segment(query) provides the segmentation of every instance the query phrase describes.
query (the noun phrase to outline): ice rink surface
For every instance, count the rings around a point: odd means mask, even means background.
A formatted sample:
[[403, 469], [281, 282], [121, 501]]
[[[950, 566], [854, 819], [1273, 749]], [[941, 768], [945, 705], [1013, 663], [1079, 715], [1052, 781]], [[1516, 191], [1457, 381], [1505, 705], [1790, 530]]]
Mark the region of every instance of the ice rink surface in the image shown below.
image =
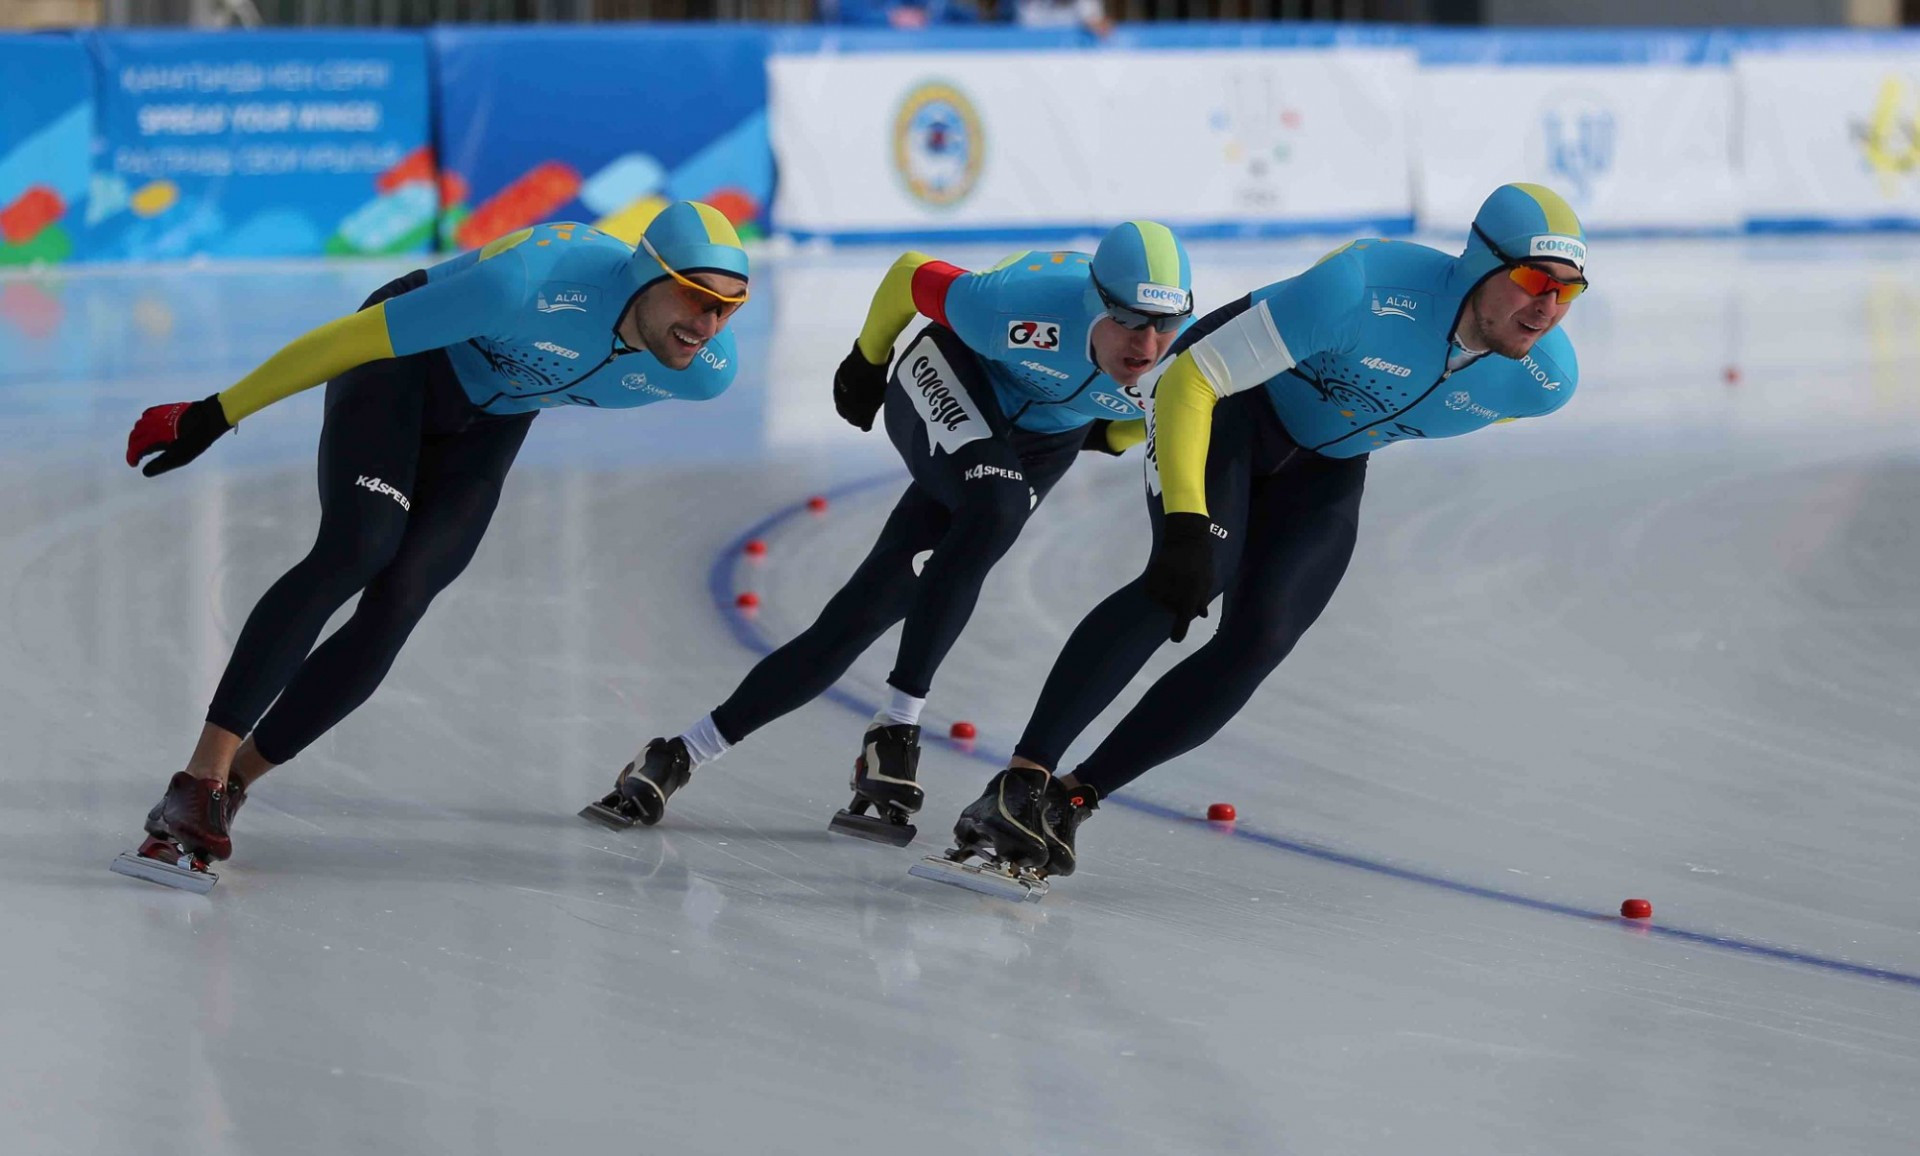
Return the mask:
[[[405, 267], [364, 265], [175, 268], [0, 278], [0, 724], [0, 902], [7, 930], [0, 1035], [0, 1153], [37, 1153], [1426, 1153], [1912, 1153], [1920, 1127], [1920, 331], [1920, 239], [1870, 238], [1598, 242], [1589, 293], [1565, 322], [1583, 364], [1579, 394], [1559, 416], [1376, 454], [1353, 569], [1321, 622], [1225, 733], [1108, 802], [1081, 832], [1082, 869], [1038, 905], [1010, 904], [907, 877], [1009, 749], [1067, 632], [1146, 555], [1138, 457], [1080, 461], [1000, 568], [933, 692], [927, 734], [975, 721], [978, 749], [929, 742], [920, 840], [902, 851], [825, 833], [892, 654], [887, 638], [835, 690], [698, 773], [658, 827], [611, 834], [574, 817], [649, 735], [678, 733], [725, 697], [761, 649], [799, 631], [861, 556], [903, 481], [890, 448], [833, 416], [828, 383], [892, 250], [792, 253], [759, 262], [734, 389], [715, 403], [542, 415], [473, 568], [438, 601], [372, 702], [253, 792], [217, 889], [201, 898], [108, 873], [190, 747], [230, 645], [256, 598], [312, 541], [319, 391], [274, 407], [184, 471], [147, 481], [121, 463], [126, 431], [144, 405], [206, 396]], [[1312, 262], [1319, 242], [1195, 245], [1202, 311]], [[1651, 922], [1618, 918], [1627, 896], [1654, 902]], [[1235, 826], [1202, 821], [1209, 802], [1235, 803]], [[977, 266], [996, 252], [948, 246], [940, 255]], [[731, 608], [745, 588], [765, 601], [752, 620]], [[737, 553], [752, 534], [771, 546], [758, 564]]]

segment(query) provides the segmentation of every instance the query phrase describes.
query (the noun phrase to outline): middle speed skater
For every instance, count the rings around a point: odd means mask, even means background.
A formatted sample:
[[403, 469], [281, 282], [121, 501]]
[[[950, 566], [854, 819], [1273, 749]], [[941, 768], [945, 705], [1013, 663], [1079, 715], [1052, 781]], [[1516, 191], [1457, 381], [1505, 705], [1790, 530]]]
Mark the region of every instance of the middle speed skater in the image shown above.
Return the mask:
[[[972, 272], [912, 251], [894, 261], [872, 299], [861, 334], [833, 377], [835, 408], [851, 423], [867, 431], [878, 415], [912, 477], [872, 548], [809, 628], [759, 662], [726, 700], [677, 736], [650, 739], [620, 772], [613, 789], [581, 814], [617, 828], [659, 822], [671, 797], [697, 771], [760, 728], [821, 695], [884, 631], [905, 620], [886, 702], [864, 729], [852, 776], [853, 802], [833, 824], [836, 830], [903, 845], [914, 836], [909, 819], [921, 807], [919, 721], [936, 672], [973, 612], [982, 584], [1056, 483], [1083, 450], [1117, 454], [1145, 439], [1142, 380], [1160, 363], [1192, 318], [1191, 265], [1183, 245], [1165, 225], [1133, 220], [1109, 230], [1094, 252], [1018, 252], [985, 272]], [[918, 315], [929, 319], [895, 359], [892, 349]]]

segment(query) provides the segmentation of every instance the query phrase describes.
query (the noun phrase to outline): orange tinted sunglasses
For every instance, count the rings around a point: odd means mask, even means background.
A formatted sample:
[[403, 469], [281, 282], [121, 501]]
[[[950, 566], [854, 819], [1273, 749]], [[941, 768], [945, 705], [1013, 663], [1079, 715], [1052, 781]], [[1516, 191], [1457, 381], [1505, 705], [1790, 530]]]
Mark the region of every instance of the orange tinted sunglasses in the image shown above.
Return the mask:
[[1572, 281], [1561, 280], [1532, 265], [1515, 264], [1509, 267], [1509, 278], [1530, 296], [1537, 296], [1549, 292], [1556, 293], [1558, 302], [1563, 304], [1571, 302], [1587, 289], [1588, 283], [1583, 279]]
[[702, 308], [714, 310], [719, 320], [725, 321], [748, 300], [748, 293], [744, 291], [738, 296], [724, 295], [683, 275], [668, 264], [643, 235], [638, 242], [672, 280], [684, 290], [691, 290], [694, 294], [688, 299]]

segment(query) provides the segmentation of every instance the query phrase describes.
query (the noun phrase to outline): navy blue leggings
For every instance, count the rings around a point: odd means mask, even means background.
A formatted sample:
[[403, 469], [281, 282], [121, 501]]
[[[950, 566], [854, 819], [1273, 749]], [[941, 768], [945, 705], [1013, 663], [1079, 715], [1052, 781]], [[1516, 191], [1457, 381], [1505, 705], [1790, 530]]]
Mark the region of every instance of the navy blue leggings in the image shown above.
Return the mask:
[[[372, 695], [432, 599], [466, 568], [490, 522], [505, 479], [535, 414], [494, 417], [481, 414], [466, 401], [443, 352], [436, 351], [363, 364], [328, 384], [317, 468], [322, 520], [309, 554], [271, 586], [250, 614], [210, 705], [207, 721], [240, 736], [250, 733], [261, 756], [276, 765], [290, 760]], [[356, 593], [361, 596], [352, 617], [315, 650], [314, 642], [332, 614]], [[425, 283], [425, 274], [417, 271], [384, 287], [367, 300], [367, 306]]]
[[[1251, 390], [1221, 401], [1214, 413], [1206, 473], [1207, 506], [1216, 529], [1215, 594], [1225, 595], [1215, 636], [1159, 679], [1074, 774], [1104, 797], [1156, 766], [1205, 743], [1240, 710], [1323, 611], [1346, 571], [1356, 540], [1367, 458], [1330, 459], [1297, 446], [1281, 426], [1262, 390]], [[1169, 638], [1174, 616], [1144, 593], [1143, 578], [1137, 578], [1101, 602], [1075, 630], [1051, 671], [1015, 754], [1055, 770], [1066, 749]], [[1156, 549], [1165, 517], [1157, 488], [1150, 487], [1149, 499]]]
[[[712, 716], [722, 736], [732, 743], [824, 693], [883, 632], [905, 619], [890, 686], [925, 698], [937, 669], [970, 618], [987, 574], [1017, 539], [1032, 512], [1071, 464], [1085, 439], [1087, 426], [1063, 433], [1038, 434], [1009, 425], [974, 355], [949, 330], [929, 324], [896, 361], [885, 399], [885, 427], [913, 477], [866, 558], [808, 629], [759, 662]], [[933, 551], [916, 577], [912, 559], [926, 551]]]

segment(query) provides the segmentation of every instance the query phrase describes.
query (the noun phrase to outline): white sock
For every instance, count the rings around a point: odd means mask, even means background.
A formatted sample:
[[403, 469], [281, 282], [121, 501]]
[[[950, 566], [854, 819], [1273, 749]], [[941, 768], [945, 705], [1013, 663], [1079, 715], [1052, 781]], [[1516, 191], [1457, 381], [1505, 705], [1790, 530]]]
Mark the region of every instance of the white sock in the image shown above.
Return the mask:
[[723, 738], [712, 718], [710, 713], [680, 736], [689, 753], [694, 768], [717, 759], [727, 752], [732, 744]]
[[924, 698], [912, 696], [896, 688], [890, 688], [891, 694], [890, 701], [874, 717], [874, 723], [880, 725], [918, 725], [920, 716], [926, 702]]

